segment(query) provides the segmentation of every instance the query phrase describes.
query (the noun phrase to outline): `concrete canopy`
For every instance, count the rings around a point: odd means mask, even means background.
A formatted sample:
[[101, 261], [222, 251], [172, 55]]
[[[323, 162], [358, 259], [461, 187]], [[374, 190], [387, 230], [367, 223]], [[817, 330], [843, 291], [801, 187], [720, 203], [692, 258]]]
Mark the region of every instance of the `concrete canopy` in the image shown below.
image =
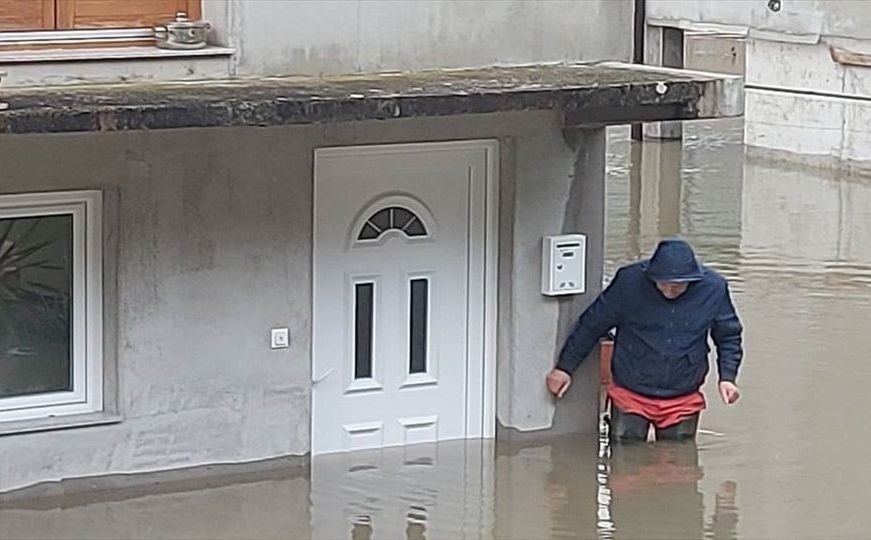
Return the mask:
[[565, 125], [626, 123], [637, 121], [686, 120], [742, 115], [743, 111], [743, 83], [740, 77], [616, 63], [584, 64], [555, 64], [385, 73], [322, 77], [285, 77], [160, 83], [24, 88], [0, 92], [0, 133], [62, 133], [233, 126], [275, 126], [387, 119], [437, 117], [517, 111], [558, 110]]

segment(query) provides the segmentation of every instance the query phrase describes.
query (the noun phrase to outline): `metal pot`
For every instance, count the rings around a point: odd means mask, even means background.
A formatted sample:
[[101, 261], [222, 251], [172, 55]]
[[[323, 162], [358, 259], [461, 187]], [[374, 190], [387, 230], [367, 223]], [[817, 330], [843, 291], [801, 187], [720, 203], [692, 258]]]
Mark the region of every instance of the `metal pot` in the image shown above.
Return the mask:
[[193, 21], [188, 18], [186, 13], [182, 12], [178, 12], [175, 19], [162, 26], [158, 26], [154, 28], [157, 47], [168, 49], [198, 49], [206, 46], [208, 31], [211, 27], [210, 23], [203, 21]]

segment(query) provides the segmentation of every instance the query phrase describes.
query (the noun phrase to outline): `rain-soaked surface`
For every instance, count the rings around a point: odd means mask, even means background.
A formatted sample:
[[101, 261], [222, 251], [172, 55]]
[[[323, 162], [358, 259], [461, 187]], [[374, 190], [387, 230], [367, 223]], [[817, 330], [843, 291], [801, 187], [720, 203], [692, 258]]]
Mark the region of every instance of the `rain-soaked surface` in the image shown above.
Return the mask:
[[592, 436], [508, 443], [467, 442], [317, 458], [310, 468], [277, 475], [259, 474], [234, 483], [203, 481], [8, 503], [0, 512], [0, 538], [412, 538], [715, 538], [871, 538], [871, 466], [866, 457], [871, 447], [871, 430], [865, 416], [869, 405], [871, 314], [871, 179], [840, 176], [806, 168], [745, 159], [739, 122], [722, 121], [689, 127], [684, 150], [674, 143], [630, 147], [625, 130], [612, 131], [609, 160], [607, 269], [649, 253], [659, 238], [678, 233], [693, 242], [702, 258], [728, 277], [746, 329], [746, 360], [739, 383], [745, 395], [737, 406], [726, 409], [712, 391], [697, 445], [654, 445], [609, 449]]

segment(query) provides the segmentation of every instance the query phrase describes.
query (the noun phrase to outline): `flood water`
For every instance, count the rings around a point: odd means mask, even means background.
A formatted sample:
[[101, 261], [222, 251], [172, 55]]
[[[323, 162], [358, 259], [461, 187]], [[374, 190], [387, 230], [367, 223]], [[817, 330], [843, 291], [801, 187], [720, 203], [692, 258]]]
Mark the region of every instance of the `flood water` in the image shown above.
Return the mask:
[[871, 322], [871, 180], [745, 158], [739, 122], [720, 121], [688, 127], [685, 144], [630, 145], [626, 129], [610, 132], [606, 274], [621, 264], [649, 254], [660, 237], [679, 234], [694, 243], [701, 257], [728, 277], [746, 329], [746, 359], [739, 382], [744, 394], [738, 405], [728, 409], [716, 400], [712, 376], [707, 391], [709, 399], [697, 445], [660, 444], [611, 449], [594, 437], [574, 437], [516, 442], [465, 442], [318, 458], [309, 469], [250, 475], [226, 483], [217, 479], [6, 502], [0, 512], [0, 538], [401, 538], [418, 539], [457, 538], [706, 538], [710, 539], [871, 538], [871, 463], [865, 458], [871, 448], [871, 429], [864, 417], [869, 405]]

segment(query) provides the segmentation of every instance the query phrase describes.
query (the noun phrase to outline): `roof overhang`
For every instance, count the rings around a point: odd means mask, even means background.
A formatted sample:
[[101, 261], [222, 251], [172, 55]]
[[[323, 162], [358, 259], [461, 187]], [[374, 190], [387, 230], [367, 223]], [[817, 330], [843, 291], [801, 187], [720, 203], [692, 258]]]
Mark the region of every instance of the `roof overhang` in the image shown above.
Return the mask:
[[743, 80], [735, 76], [617, 63], [581, 64], [556, 64], [401, 72], [323, 77], [292, 77], [22, 88], [0, 91], [0, 134], [59, 133], [237, 126], [273, 126], [409, 118], [422, 118], [521, 111], [557, 110], [566, 126], [629, 123], [639, 121], [689, 120], [743, 115]]

